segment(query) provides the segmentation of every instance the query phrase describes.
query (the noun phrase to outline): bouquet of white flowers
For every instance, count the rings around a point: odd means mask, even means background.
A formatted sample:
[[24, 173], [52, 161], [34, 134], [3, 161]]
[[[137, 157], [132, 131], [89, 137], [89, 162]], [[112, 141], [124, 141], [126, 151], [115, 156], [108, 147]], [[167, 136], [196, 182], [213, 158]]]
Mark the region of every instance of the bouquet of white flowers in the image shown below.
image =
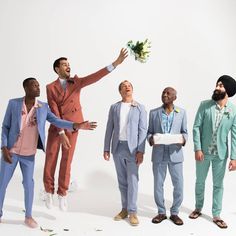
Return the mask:
[[137, 60], [142, 63], [144, 63], [146, 62], [148, 57], [149, 57], [150, 51], [147, 50], [150, 48], [151, 48], [151, 42], [147, 39], [143, 42], [139, 42], [138, 40], [135, 44], [131, 39], [127, 44], [127, 45], [130, 50], [132, 55], [133, 54], [135, 56], [135, 60]]

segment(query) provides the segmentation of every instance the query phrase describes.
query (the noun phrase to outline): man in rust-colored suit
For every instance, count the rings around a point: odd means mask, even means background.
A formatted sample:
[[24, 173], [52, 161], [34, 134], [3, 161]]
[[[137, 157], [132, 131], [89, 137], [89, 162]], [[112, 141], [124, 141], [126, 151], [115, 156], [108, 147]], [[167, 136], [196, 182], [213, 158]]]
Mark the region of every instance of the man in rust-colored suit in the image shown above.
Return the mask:
[[[49, 106], [54, 114], [62, 119], [65, 119], [74, 122], [83, 122], [83, 116], [80, 101], [80, 92], [82, 88], [96, 82], [108, 74], [120, 64], [121, 64], [128, 55], [128, 51], [125, 49], [121, 49], [119, 56], [112, 64], [88, 76], [80, 78], [76, 75], [74, 77], [70, 77], [70, 67], [67, 58], [62, 57], [56, 60], [53, 65], [54, 70], [58, 75], [58, 79], [47, 85], [47, 97]], [[60, 146], [62, 149], [62, 155], [60, 163], [57, 194], [59, 199], [59, 206], [62, 211], [67, 211], [67, 202], [66, 197], [68, 188], [70, 181], [71, 164], [78, 134], [78, 132], [71, 132], [67, 130], [62, 130], [52, 125], [49, 127], [46, 151], [46, 156], [44, 170], [44, 185], [46, 193], [45, 198], [45, 203], [48, 208], [52, 208], [54, 189], [55, 191], [54, 178]]]

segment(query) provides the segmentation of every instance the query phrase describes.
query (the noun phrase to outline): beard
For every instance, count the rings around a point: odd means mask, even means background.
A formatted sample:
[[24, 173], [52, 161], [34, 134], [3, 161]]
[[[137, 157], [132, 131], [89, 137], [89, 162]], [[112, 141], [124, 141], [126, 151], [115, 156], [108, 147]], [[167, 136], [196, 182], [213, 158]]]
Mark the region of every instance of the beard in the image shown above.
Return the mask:
[[219, 90], [214, 90], [212, 97], [212, 98], [214, 101], [218, 101], [224, 99], [226, 95], [226, 92], [222, 92]]

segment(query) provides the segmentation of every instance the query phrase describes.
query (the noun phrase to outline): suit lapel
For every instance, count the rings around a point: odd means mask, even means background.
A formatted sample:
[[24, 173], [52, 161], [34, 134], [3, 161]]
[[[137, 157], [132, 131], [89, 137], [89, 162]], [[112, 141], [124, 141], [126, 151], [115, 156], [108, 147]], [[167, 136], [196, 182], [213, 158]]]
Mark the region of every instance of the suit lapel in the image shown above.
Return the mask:
[[116, 108], [116, 114], [119, 121], [120, 119], [120, 114], [121, 106], [121, 102], [119, 102]]
[[121, 106], [121, 102], [118, 102], [117, 107], [116, 105], [115, 116], [116, 114], [115, 118], [116, 116], [116, 121], [118, 125], [118, 133], [120, 129], [120, 114]]
[[156, 124], [155, 124], [156, 126], [158, 122], [158, 118], [159, 120], [162, 132], [163, 134], [164, 127], [163, 129], [162, 118], [162, 106], [159, 110], [158, 108], [156, 120]]
[[215, 103], [211, 106], [210, 110], [211, 108], [211, 113], [210, 111], [211, 116], [212, 128], [212, 130], [214, 130], [215, 118], [215, 108], [216, 104]]
[[170, 130], [170, 133], [172, 133], [173, 128], [174, 130], [174, 125], [179, 123], [177, 123], [178, 116], [180, 111], [176, 111], [179, 110], [177, 107], [175, 107], [173, 113], [174, 111], [173, 115], [173, 119]]
[[54, 87], [57, 91], [59, 93], [63, 96], [65, 96], [65, 92], [62, 87], [60, 82], [59, 77], [55, 82]]
[[231, 109], [229, 103], [228, 103], [224, 111], [224, 113], [222, 117], [222, 119], [220, 123], [219, 128], [222, 126], [223, 122], [228, 121], [230, 118], [230, 111]]
[[41, 114], [40, 116], [40, 112], [41, 112], [43, 108], [43, 104], [39, 101], [37, 101], [38, 103], [38, 107], [36, 109], [36, 116], [38, 129], [39, 131], [39, 123], [41, 119], [40, 118]]
[[131, 106], [130, 109], [128, 116], [128, 124], [127, 124], [129, 127], [129, 124], [131, 121], [135, 107], [133, 106]]
[[20, 131], [21, 124], [22, 114], [22, 110], [24, 97], [20, 98], [17, 102], [18, 103], [16, 108], [16, 112], [18, 127]]
[[67, 82], [65, 94], [63, 101], [64, 99], [64, 101], [68, 99], [72, 94], [75, 87], [78, 87], [75, 85], [76, 81], [72, 79], [69, 79], [70, 82]]

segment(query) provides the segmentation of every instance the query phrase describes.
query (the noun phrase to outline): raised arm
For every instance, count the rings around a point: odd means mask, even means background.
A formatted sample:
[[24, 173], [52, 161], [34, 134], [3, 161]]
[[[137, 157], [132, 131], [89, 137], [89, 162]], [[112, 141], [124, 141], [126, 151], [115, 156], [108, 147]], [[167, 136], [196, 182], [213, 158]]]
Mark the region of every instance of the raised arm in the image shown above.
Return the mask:
[[122, 48], [119, 54], [119, 55], [115, 61], [110, 65], [94, 73], [84, 77], [80, 78], [81, 80], [80, 86], [83, 87], [84, 87], [96, 82], [101, 79], [108, 74], [119, 65], [123, 62], [128, 55], [128, 53], [127, 49]]

